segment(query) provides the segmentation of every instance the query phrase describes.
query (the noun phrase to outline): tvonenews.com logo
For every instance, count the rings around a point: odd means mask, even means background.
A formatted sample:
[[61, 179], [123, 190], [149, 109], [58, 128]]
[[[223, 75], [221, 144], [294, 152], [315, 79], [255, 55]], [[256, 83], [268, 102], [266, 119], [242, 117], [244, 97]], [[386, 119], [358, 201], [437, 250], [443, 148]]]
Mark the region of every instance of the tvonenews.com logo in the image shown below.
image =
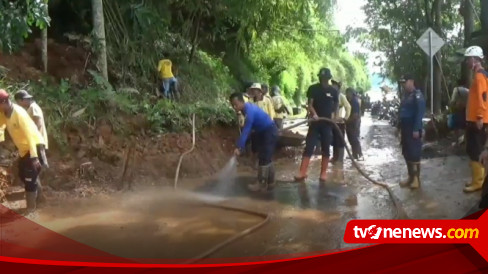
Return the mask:
[[356, 225], [353, 228], [355, 239], [369, 239], [373, 240], [388, 239], [456, 239], [478, 239], [479, 235], [479, 229], [475, 228], [449, 228], [445, 234], [443, 228], [413, 228], [385, 227], [385, 228], [375, 225], [363, 228]]
[[479, 219], [453, 220], [353, 220], [349, 221], [346, 227], [344, 238], [345, 242], [351, 244], [401, 244], [405, 243], [412, 244], [427, 244], [431, 243], [438, 244], [469, 244], [477, 250], [482, 256], [488, 260], [488, 232], [488, 213], [484, 213]]

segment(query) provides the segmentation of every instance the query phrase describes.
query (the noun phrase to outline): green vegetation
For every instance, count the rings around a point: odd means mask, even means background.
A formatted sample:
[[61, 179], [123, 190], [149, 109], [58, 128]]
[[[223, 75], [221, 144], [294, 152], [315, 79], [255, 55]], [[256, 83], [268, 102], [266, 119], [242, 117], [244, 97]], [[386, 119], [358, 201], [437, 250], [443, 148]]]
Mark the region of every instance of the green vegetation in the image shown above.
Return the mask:
[[[186, 0], [156, 0], [134, 1], [103, 0], [106, 36], [109, 82], [91, 70], [92, 85], [80, 87], [65, 79], [55, 86], [46, 82], [31, 84], [31, 88], [47, 111], [50, 131], [60, 133], [60, 128], [69, 124], [92, 126], [95, 120], [108, 119], [117, 131], [124, 132], [126, 115], [143, 114], [154, 132], [188, 130], [191, 113], [197, 114], [200, 127], [218, 124], [233, 124], [236, 117], [227, 102], [227, 96], [234, 91], [242, 91], [246, 82], [258, 81], [280, 86], [289, 102], [300, 105], [304, 98], [307, 87], [316, 81], [316, 75], [320, 67], [329, 67], [337, 79], [344, 82], [346, 86], [367, 91], [370, 85], [364, 58], [348, 53], [344, 45], [345, 41], [335, 29], [330, 19], [333, 15], [334, 1], [312, 0], [293, 1], [255, 0], [222, 0], [208, 1]], [[10, 37], [1, 44], [5, 52], [20, 48], [23, 40], [32, 28], [49, 26], [54, 40], [69, 38], [95, 52], [100, 45], [87, 30], [93, 27], [86, 15], [92, 13], [89, 1], [81, 0], [67, 0], [49, 1], [51, 19], [41, 12], [47, 2], [29, 0], [26, 7], [15, 7], [27, 19], [25, 24], [16, 23], [15, 28], [3, 28], [1, 34]], [[174, 69], [183, 89], [181, 100], [177, 102], [157, 101], [154, 97], [158, 79], [156, 69], [158, 61], [165, 56], [173, 61]], [[6, 26], [13, 18], [6, 16], [14, 7], [9, 1], [0, 0], [0, 8], [11, 5], [9, 9], [0, 9], [0, 26]], [[69, 21], [63, 21], [62, 14], [69, 14]]]

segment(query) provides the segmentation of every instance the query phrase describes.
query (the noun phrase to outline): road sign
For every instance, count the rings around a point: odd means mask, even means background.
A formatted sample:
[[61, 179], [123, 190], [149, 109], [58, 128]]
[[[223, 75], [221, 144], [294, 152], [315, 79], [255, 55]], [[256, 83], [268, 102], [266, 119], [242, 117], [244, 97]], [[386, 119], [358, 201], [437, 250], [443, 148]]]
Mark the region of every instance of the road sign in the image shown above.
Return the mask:
[[[437, 53], [443, 46], [445, 43], [443, 39], [431, 28], [428, 28], [424, 33], [417, 41], [417, 43], [427, 55], [433, 55]], [[431, 46], [432, 50], [430, 51]], [[430, 38], [431, 36], [431, 40], [430, 42]]]
[[435, 55], [442, 47], [445, 43], [443, 39], [431, 28], [428, 28], [424, 33], [417, 41], [417, 43], [422, 49], [429, 57], [430, 61], [430, 90], [431, 114], [434, 115], [434, 102], [433, 97], [434, 99], [433, 84], [433, 58]]

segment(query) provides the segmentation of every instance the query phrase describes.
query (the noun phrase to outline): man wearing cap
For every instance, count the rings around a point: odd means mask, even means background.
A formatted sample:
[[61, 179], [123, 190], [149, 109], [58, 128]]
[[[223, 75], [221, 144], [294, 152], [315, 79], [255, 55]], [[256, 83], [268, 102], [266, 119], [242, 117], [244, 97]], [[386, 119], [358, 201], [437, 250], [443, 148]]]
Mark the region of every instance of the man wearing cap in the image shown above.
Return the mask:
[[408, 179], [400, 184], [401, 187], [408, 187], [412, 189], [416, 189], [420, 187], [420, 164], [422, 148], [422, 139], [423, 126], [422, 119], [424, 118], [425, 110], [425, 102], [423, 94], [420, 90], [416, 89], [414, 79], [412, 75], [406, 74], [399, 80], [405, 92], [403, 99], [400, 106], [400, 121], [401, 135], [402, 153], [406, 162], [408, 173]]
[[255, 191], [266, 191], [270, 189], [274, 186], [275, 178], [275, 173], [274, 166], [272, 161], [276, 146], [278, 137], [278, 131], [274, 122], [271, 117], [256, 105], [249, 102], [245, 102], [241, 93], [233, 93], [230, 97], [230, 102], [235, 111], [241, 111], [245, 116], [245, 123], [239, 139], [237, 143], [237, 147], [234, 152], [235, 156], [240, 156], [245, 148], [246, 142], [252, 130], [256, 137], [254, 139], [258, 154], [259, 165], [257, 182], [253, 184], [249, 185], [250, 190]]
[[272, 101], [271, 100], [268, 96], [266, 96], [261, 84], [257, 83], [255, 83], [250, 87], [252, 95], [253, 93], [254, 95], [254, 103], [270, 116], [271, 120], [275, 118], [275, 112]]
[[342, 163], [344, 158], [344, 154], [345, 144], [343, 137], [346, 136], [346, 127], [345, 122], [349, 119], [351, 112], [351, 106], [347, 98], [341, 91], [342, 83], [332, 80], [332, 85], [338, 92], [339, 99], [339, 103], [338, 107], [336, 111], [333, 115], [333, 119], [334, 119], [341, 130], [342, 136], [334, 129], [333, 130], [333, 157], [331, 160], [332, 163]]
[[24, 183], [25, 187], [27, 209], [26, 214], [32, 213], [36, 210], [37, 198], [37, 178], [41, 169], [42, 161], [39, 157], [44, 152], [44, 141], [41, 134], [27, 112], [21, 107], [11, 102], [9, 98], [9, 94], [4, 90], [0, 90], [0, 127], [2, 130], [2, 142], [4, 139], [4, 130], [6, 128], [10, 135], [19, 152], [20, 157], [19, 164], [19, 176]]
[[[43, 112], [39, 105], [33, 100], [33, 96], [29, 94], [26, 90], [19, 90], [14, 96], [16, 103], [25, 109], [31, 118], [33, 120], [42, 136], [45, 143], [44, 149], [48, 151], [48, 139], [46, 127], [45, 125]], [[41, 202], [45, 199], [43, 195], [42, 186], [41, 182], [39, 177], [37, 182], [38, 186], [37, 193], [38, 191], [38, 196], [37, 203]], [[38, 155], [43, 158], [44, 163], [47, 165], [47, 159], [45, 155]]]
[[272, 100], [274, 109], [276, 114], [274, 120], [279, 130], [283, 129], [283, 121], [287, 114], [289, 114], [288, 110], [283, 99], [281, 95], [280, 88], [277, 86], [273, 86], [271, 92]]
[[45, 144], [45, 149], [48, 150], [48, 139], [47, 132], [45, 124], [43, 112], [39, 105], [33, 100], [33, 96], [29, 94], [26, 90], [21, 90], [16, 93], [14, 97], [17, 104], [21, 106], [25, 109], [36, 125], [44, 140]]
[[329, 152], [332, 139], [332, 125], [325, 121], [320, 121], [319, 118], [327, 118], [331, 119], [333, 114], [336, 110], [339, 102], [338, 91], [331, 86], [330, 83], [332, 76], [330, 69], [326, 68], [322, 68], [319, 72], [318, 76], [320, 82], [309, 87], [307, 94], [309, 111], [314, 121], [310, 124], [306, 140], [306, 146], [303, 155], [300, 167], [299, 174], [295, 177], [295, 181], [300, 182], [304, 182], [307, 177], [307, 170], [318, 139], [320, 138], [322, 153], [322, 158], [320, 178], [320, 183], [325, 183], [327, 175], [327, 168], [328, 168], [330, 152]]
[[466, 116], [466, 131], [465, 135], [467, 152], [470, 158], [470, 163], [472, 174], [472, 178], [471, 182], [467, 183], [464, 192], [473, 192], [481, 190], [483, 186], [483, 182], [485, 178], [485, 169], [479, 161], [484, 146], [488, 147], [487, 139], [488, 111], [488, 86], [487, 81], [488, 73], [484, 70], [482, 62], [484, 57], [482, 48], [476, 46], [472, 46], [467, 49], [465, 53], [466, 65], [474, 72], [474, 78], [469, 91]]

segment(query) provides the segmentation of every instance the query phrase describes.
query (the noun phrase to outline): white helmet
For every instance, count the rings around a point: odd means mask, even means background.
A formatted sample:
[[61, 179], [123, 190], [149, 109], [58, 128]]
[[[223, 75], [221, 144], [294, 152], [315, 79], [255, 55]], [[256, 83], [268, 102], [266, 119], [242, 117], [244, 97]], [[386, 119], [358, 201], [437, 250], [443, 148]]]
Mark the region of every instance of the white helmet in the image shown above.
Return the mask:
[[464, 55], [466, 57], [478, 57], [482, 59], [484, 58], [484, 56], [482, 48], [478, 46], [472, 46], [468, 48], [467, 48]]

